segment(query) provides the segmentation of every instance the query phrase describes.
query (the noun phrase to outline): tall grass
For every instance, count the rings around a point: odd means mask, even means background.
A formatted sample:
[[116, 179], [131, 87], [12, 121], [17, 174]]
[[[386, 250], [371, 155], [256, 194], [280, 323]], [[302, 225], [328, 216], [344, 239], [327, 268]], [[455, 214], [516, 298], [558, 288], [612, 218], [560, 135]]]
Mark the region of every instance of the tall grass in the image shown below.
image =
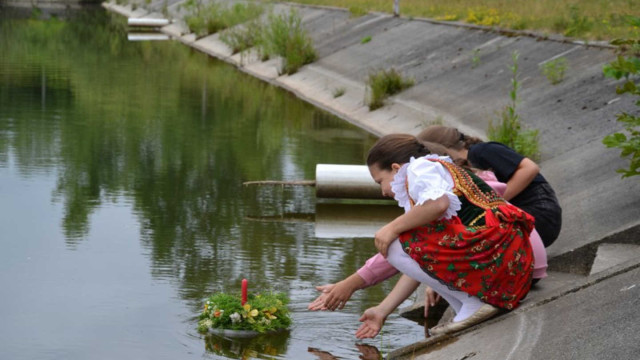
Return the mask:
[[502, 143], [510, 147], [519, 153], [536, 161], [539, 160], [539, 149], [538, 130], [530, 129], [525, 129], [521, 122], [520, 117], [516, 109], [518, 101], [518, 91], [520, 88], [520, 84], [518, 80], [518, 63], [519, 53], [515, 50], [512, 55], [512, 64], [510, 68], [512, 75], [511, 83], [512, 87], [509, 93], [509, 102], [498, 115], [498, 118], [490, 120], [487, 133], [490, 140]]
[[[482, 25], [514, 29], [536, 30], [542, 33], [556, 33], [591, 40], [602, 40], [618, 38], [640, 38], [640, 29], [626, 26], [625, 17], [638, 14], [638, 0], [534, 0], [464, 0], [448, 1], [426, 0], [400, 0], [400, 15], [407, 17], [424, 17], [447, 21], [459, 21]], [[392, 13], [393, 1], [363, 0], [291, 0], [297, 3], [336, 6], [349, 9], [358, 8], [360, 12], [377, 11]]]
[[279, 56], [283, 58], [284, 62], [282, 72], [288, 74], [294, 73], [303, 65], [313, 62], [317, 57], [312, 41], [301, 24], [301, 18], [296, 10], [292, 10], [288, 13], [278, 14], [271, 13], [266, 24], [262, 30], [262, 36], [259, 45], [261, 53], [267, 57]]

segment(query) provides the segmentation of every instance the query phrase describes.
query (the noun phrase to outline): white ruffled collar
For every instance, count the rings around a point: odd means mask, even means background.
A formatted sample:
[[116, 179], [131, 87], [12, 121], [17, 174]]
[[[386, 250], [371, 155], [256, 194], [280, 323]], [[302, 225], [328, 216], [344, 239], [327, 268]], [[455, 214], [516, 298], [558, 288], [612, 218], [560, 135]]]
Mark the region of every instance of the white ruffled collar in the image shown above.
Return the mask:
[[398, 201], [399, 206], [404, 207], [407, 211], [407, 207], [410, 207], [410, 198], [408, 194], [407, 183], [406, 185], [407, 175], [407, 170], [410, 165], [415, 161], [419, 159], [423, 159], [430, 160], [432, 159], [445, 161], [453, 163], [452, 159], [447, 156], [440, 156], [436, 154], [430, 154], [419, 158], [411, 157], [409, 162], [402, 165], [398, 172], [394, 176], [394, 178], [391, 183], [391, 190], [393, 191], [395, 200]]

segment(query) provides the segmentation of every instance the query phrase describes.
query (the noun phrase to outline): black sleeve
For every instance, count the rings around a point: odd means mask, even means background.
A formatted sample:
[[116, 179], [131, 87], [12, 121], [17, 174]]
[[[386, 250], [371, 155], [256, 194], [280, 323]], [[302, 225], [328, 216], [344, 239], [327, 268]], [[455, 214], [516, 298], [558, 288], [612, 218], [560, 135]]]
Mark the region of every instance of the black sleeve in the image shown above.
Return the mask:
[[469, 150], [467, 157], [472, 166], [484, 170], [492, 170], [499, 181], [506, 183], [517, 169], [524, 157], [505, 145], [495, 142], [474, 144]]

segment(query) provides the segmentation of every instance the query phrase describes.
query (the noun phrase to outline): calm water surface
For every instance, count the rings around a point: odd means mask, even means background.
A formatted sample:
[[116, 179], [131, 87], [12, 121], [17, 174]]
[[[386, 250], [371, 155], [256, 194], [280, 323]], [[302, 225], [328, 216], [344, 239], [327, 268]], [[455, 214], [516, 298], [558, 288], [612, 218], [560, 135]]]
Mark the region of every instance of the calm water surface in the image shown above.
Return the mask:
[[[0, 19], [0, 290], [0, 359], [199, 359], [204, 358], [357, 359], [364, 350], [385, 353], [423, 338], [422, 326], [392, 315], [379, 338], [358, 343], [354, 335], [361, 312], [381, 300], [392, 283], [357, 293], [344, 311], [331, 313], [310, 313], [305, 306], [317, 296], [313, 286], [338, 280], [355, 271], [375, 250], [371, 238], [321, 237], [315, 235], [322, 209], [311, 188], [243, 188], [242, 181], [269, 179], [313, 179], [316, 163], [361, 164], [374, 137], [295, 98], [175, 42], [128, 42], [123, 19], [98, 11], [85, 11], [63, 20]], [[294, 324], [288, 333], [240, 341], [198, 334], [195, 326], [205, 298], [216, 290], [239, 291], [241, 278], [249, 279], [251, 291], [271, 289], [288, 293]]]

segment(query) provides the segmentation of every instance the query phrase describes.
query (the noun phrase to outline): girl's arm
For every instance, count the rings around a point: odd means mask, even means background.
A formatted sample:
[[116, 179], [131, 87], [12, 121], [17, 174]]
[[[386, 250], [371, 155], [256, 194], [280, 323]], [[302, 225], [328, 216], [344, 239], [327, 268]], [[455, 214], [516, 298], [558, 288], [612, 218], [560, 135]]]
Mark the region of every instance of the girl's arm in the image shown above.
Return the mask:
[[328, 284], [316, 287], [317, 291], [321, 291], [321, 295], [308, 305], [308, 309], [312, 311], [321, 310], [329, 310], [342, 309], [355, 291], [361, 289], [377, 284], [397, 274], [398, 270], [394, 267], [379, 253], [372, 257], [355, 273], [343, 280], [335, 284]]
[[539, 166], [535, 162], [525, 157], [519, 164], [515, 171], [507, 182], [507, 187], [503, 196], [505, 200], [509, 201], [521, 192], [532, 182], [539, 172]]
[[440, 218], [446, 212], [449, 207], [449, 199], [445, 194], [437, 199], [433, 200], [429, 200], [420, 205], [413, 206], [409, 211], [393, 220], [375, 233], [375, 246], [384, 257], [386, 257], [388, 247], [401, 233], [429, 223]]

